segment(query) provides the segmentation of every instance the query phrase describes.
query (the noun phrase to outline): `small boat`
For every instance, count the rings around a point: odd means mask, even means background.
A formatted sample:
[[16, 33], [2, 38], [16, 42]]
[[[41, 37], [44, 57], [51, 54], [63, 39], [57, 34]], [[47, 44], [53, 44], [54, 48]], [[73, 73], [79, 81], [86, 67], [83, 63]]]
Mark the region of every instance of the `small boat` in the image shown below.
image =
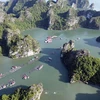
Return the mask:
[[48, 94], [48, 92], [45, 92], [45, 94]]
[[46, 40], [43, 42], [47, 43], [49, 41]]
[[10, 79], [9, 84], [9, 86], [11, 86], [15, 85], [16, 82], [12, 79]]
[[38, 69], [39, 70], [41, 70], [43, 67], [43, 65], [40, 65]]
[[3, 84], [2, 89], [6, 88], [6, 85], [4, 85]]
[[80, 40], [79, 36], [77, 39], [78, 40]]
[[56, 92], [53, 93], [56, 94]]
[[32, 63], [35, 59], [33, 58], [29, 60], [28, 64]]
[[25, 74], [26, 75], [23, 75], [22, 79], [25, 79], [23, 80], [29, 79], [29, 76]]
[[59, 39], [62, 40], [62, 38]]
[[37, 59], [40, 57], [36, 56], [33, 58]]
[[1, 72], [0, 74], [0, 78], [2, 78], [3, 74]]
[[45, 43], [51, 43], [52, 41], [52, 37], [48, 36], [50, 37], [46, 37], [48, 38], [45, 40]]
[[14, 67], [12, 66], [10, 71], [8, 71], [12, 73], [20, 69], [22, 67], [18, 66]]
[[12, 66], [11, 69], [16, 69], [18, 67], [16, 66]]
[[47, 58], [50, 60], [52, 60], [52, 58], [50, 57]]
[[43, 67], [43, 65], [39, 65], [41, 66], [38, 66], [34, 69], [38, 70], [41, 70]]
[[50, 38], [54, 39], [52, 38], [57, 38], [57, 36], [53, 36]]

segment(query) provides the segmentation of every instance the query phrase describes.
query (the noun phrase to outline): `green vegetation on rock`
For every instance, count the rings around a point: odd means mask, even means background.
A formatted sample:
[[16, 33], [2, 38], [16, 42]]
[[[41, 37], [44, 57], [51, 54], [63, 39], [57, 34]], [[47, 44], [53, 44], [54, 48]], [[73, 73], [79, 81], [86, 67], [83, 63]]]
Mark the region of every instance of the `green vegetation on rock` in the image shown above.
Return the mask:
[[69, 72], [69, 74], [70, 82], [73, 83], [79, 81], [86, 82], [84, 83], [90, 82], [98, 84], [100, 84], [100, 76], [99, 78], [100, 72], [100, 58], [96, 58], [91, 56], [90, 55], [89, 51], [85, 50], [74, 50], [74, 47], [73, 49], [69, 49], [72, 48], [72, 44], [69, 48], [68, 46], [70, 42], [65, 44], [64, 43], [63, 48], [61, 52], [61, 56], [62, 54], [61, 59], [62, 61], [66, 66]]
[[33, 84], [33, 85], [29, 87], [26, 89], [18, 88], [13, 94], [7, 95], [5, 94], [0, 97], [0, 100], [40, 100], [40, 97], [43, 91], [43, 85], [42, 84], [38, 84], [38, 85]]
[[19, 37], [18, 35], [14, 35], [11, 40], [11, 43], [9, 51], [9, 56], [12, 58], [26, 57], [29, 56], [39, 53], [40, 50], [39, 43], [29, 35], [27, 35], [23, 37]]
[[2, 25], [0, 25], [0, 39], [2, 39], [3, 29]]
[[[26, 51], [29, 52], [29, 51], [33, 54], [31, 50], [35, 51], [37, 51], [33, 49], [32, 45], [36, 45], [34, 44], [32, 44], [33, 39], [30, 44], [30, 41], [28, 41], [30, 45], [30, 47], [27, 43], [24, 44], [24, 38], [26, 38], [21, 36], [20, 31], [22, 32], [24, 30], [33, 28], [37, 27], [46, 29], [55, 30], [70, 30], [75, 29], [78, 27], [83, 27], [99, 29], [100, 27], [99, 23], [100, 19], [100, 12], [95, 11], [91, 10], [80, 10], [77, 8], [81, 8], [87, 7], [88, 3], [88, 0], [80, 0], [82, 1], [76, 0], [66, 0], [68, 1], [60, 0], [55, 1], [50, 0], [46, 2], [45, 0], [11, 0], [7, 2], [6, 2], [2, 10], [2, 7], [0, 11], [2, 14], [0, 22], [0, 39], [1, 39], [0, 43], [2, 48], [2, 52], [5, 54], [6, 53], [11, 57], [17, 58], [15, 57], [15, 54], [19, 53], [21, 54], [18, 56], [24, 57], [25, 53], [23, 53], [25, 50], [23, 46], [27, 47], [26, 45], [28, 45], [29, 48]], [[23, 50], [19, 49], [18, 51], [19, 47], [22, 47]], [[73, 3], [76, 3], [76, 7], [75, 4], [73, 7]], [[79, 7], [79, 3], [81, 6]], [[19, 45], [17, 44], [20, 44], [20, 46]], [[14, 54], [14, 55], [10, 55], [13, 54]], [[28, 38], [30, 37], [26, 37]], [[35, 44], [37, 45], [37, 43]], [[27, 53], [26, 55], [28, 55]]]
[[[80, 80], [84, 82], [87, 82], [92, 81], [94, 83], [99, 83], [100, 85], [100, 79], [97, 75], [96, 76], [95, 74], [99, 71], [100, 71], [100, 59], [99, 58], [95, 58], [90, 56], [81, 56], [77, 58], [76, 58], [70, 66], [75, 69], [72, 70], [72, 74], [73, 72], [72, 80], [76, 81], [80, 81]], [[95, 76], [95, 80], [92, 80], [92, 78], [94, 75], [95, 75]], [[97, 79], [99, 78], [99, 80]]]
[[[58, 0], [54, 2], [55, 1], [50, 0], [46, 2], [45, 0], [37, 1], [39, 0], [17, 0], [15, 1], [11, 0], [5, 4], [4, 8], [5, 10], [8, 14], [7, 16], [10, 15], [14, 15], [10, 18], [9, 18], [13, 25], [17, 27], [18, 29], [23, 30], [32, 28], [37, 27], [46, 29], [57, 30], [70, 30], [75, 29], [80, 26], [80, 27], [84, 27], [91, 28], [99, 29], [98, 25], [98, 18], [100, 15], [100, 13], [95, 11], [90, 10], [86, 10], [86, 12], [84, 9], [87, 9], [88, 5], [89, 5], [89, 1], [87, 0], [65, 0], [67, 1], [62, 0]], [[95, 20], [96, 25], [93, 26], [90, 22], [92, 22], [92, 20]], [[87, 16], [88, 14], [92, 15], [88, 21]], [[78, 8], [84, 8], [82, 9], [84, 10], [78, 10]], [[83, 16], [82, 18], [82, 13], [83, 14], [84, 14]], [[81, 16], [80, 14], [78, 13], [81, 13]], [[74, 2], [74, 7], [73, 5]], [[80, 12], [82, 12], [83, 11], [83, 13]], [[94, 24], [94, 21], [93, 22]]]

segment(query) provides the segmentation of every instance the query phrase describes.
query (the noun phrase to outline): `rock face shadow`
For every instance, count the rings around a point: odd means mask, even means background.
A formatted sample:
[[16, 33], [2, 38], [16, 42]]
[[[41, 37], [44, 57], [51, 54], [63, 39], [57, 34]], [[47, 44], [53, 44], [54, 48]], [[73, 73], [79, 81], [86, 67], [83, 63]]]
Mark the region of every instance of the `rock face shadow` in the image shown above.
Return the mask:
[[80, 93], [76, 95], [76, 99], [74, 100], [100, 100], [100, 90], [98, 90], [97, 93], [93, 94], [84, 93], [86, 94]]
[[99, 44], [96, 40], [97, 37], [94, 38], [84, 39], [86, 45], [87, 44], [91, 46], [94, 46], [100, 48], [100, 42]]
[[[60, 59], [60, 54], [61, 50], [58, 48], [53, 49], [51, 48], [43, 48], [41, 52], [44, 56], [43, 56], [38, 60], [40, 61], [47, 64], [52, 67], [59, 71], [60, 75], [59, 77], [59, 81], [68, 82], [69, 82], [68, 74], [67, 70], [63, 64], [62, 63]], [[50, 61], [49, 58], [52, 58]], [[51, 72], [51, 74], [52, 74], [52, 73]]]
[[14, 92], [17, 88], [21, 88], [20, 87], [24, 89], [28, 87], [27, 86], [21, 85], [14, 87], [10, 87], [0, 90], [0, 96], [4, 94], [6, 94], [6, 95], [14, 93]]

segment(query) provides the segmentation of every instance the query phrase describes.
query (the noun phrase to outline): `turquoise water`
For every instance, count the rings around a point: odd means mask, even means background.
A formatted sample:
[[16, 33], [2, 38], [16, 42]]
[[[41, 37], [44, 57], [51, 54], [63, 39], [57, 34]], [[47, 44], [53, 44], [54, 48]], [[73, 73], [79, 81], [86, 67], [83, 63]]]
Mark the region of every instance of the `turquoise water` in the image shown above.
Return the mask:
[[[15, 59], [14, 60], [7, 57], [0, 57], [0, 72], [4, 73], [8, 72], [13, 65], [17, 65], [23, 66], [21, 65], [26, 64], [24, 67], [14, 73], [10, 74], [12, 73], [9, 74], [5, 77], [1, 79], [0, 80], [0, 84], [5, 84], [10, 80], [8, 79], [13, 79], [17, 82], [16, 83], [13, 87], [10, 87], [0, 91], [0, 95], [4, 93], [12, 93], [16, 88], [17, 87], [22, 86], [24, 87], [29, 86], [34, 83], [36, 84], [39, 83], [43, 83], [44, 89], [44, 91], [42, 95], [41, 100], [100, 100], [100, 91], [99, 93], [100, 88], [96, 86], [92, 86], [81, 83], [77, 83], [73, 84], [68, 83], [68, 73], [66, 69], [63, 65], [60, 60], [60, 49], [59, 49], [64, 43], [69, 41], [70, 39], [75, 40], [75, 45], [76, 49], [87, 49], [90, 51], [91, 55], [96, 57], [100, 58], [100, 43], [98, 43], [95, 41], [96, 37], [100, 35], [100, 31], [95, 30], [79, 29], [71, 31], [48, 31], [41, 29], [31, 29], [33, 30], [28, 30], [23, 32], [23, 35], [29, 34], [34, 38], [39, 41], [41, 48], [42, 53], [40, 54], [39, 55], [39, 60], [27, 65], [26, 63], [32, 58], [34, 57], [32, 56], [27, 58]], [[52, 43], [44, 43], [44, 39], [45, 40], [47, 36], [51, 36], [56, 35], [59, 37], [55, 39], [54, 39]], [[40, 71], [33, 71], [33, 72], [29, 74], [29, 70], [30, 71], [37, 66], [41, 64], [45, 65], [44, 66]], [[26, 73], [31, 77], [27, 80], [22, 80], [22, 75]], [[46, 62], [45, 60], [49, 57], [53, 58], [51, 62]], [[77, 40], [78, 37], [80, 37], [80, 40]], [[55, 54], [52, 54], [52, 52], [55, 52]], [[49, 94], [45, 94], [46, 91]], [[59, 39], [62, 38], [62, 40]]]

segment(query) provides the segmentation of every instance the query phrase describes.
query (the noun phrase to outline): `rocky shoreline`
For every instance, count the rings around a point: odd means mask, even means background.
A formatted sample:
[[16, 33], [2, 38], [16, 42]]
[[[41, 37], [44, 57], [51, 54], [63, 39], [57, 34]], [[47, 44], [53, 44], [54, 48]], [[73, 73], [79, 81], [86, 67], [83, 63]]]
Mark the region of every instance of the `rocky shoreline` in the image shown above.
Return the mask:
[[31, 92], [32, 90], [34, 94], [35, 92], [35, 95], [31, 98], [28, 100], [40, 100], [40, 98], [42, 94], [43, 90], [43, 86], [42, 83], [41, 83], [37, 85], [33, 85], [29, 88]]
[[[14, 94], [6, 95], [5, 93], [4, 95], [0, 96], [0, 100], [4, 100], [5, 97], [5, 100], [10, 100], [11, 98], [13, 98], [13, 100], [17, 99], [17, 100], [23, 100], [26, 99], [26, 100], [40, 100], [40, 98], [43, 92], [43, 86], [42, 83], [40, 83], [36, 85], [36, 84], [34, 84], [26, 89], [19, 88], [14, 92]], [[21, 93], [21, 94], [20, 93]], [[2, 99], [3, 98], [3, 99]]]
[[20, 30], [16, 29], [13, 29], [13, 30], [9, 28], [6, 28], [3, 32], [1, 43], [2, 42], [1, 44], [3, 45], [1, 45], [3, 53], [7, 55], [11, 58], [15, 59], [18, 58], [22, 58], [31, 56], [39, 53], [40, 51], [40, 47], [38, 42], [29, 35], [22, 36], [20, 33]]
[[76, 50], [74, 49], [75, 45], [74, 46], [74, 41], [70, 40], [69, 42], [64, 44], [63, 47], [63, 49], [61, 51], [61, 60], [64, 64], [66, 67], [68, 71], [68, 74], [70, 83], [80, 82], [81, 81], [86, 84], [90, 83], [88, 82], [95, 84], [100, 84], [100, 78], [98, 77], [100, 70], [100, 60], [99, 58], [95, 58], [91, 56], [90, 57], [90, 52], [87, 50], [82, 49], [80, 50]]

